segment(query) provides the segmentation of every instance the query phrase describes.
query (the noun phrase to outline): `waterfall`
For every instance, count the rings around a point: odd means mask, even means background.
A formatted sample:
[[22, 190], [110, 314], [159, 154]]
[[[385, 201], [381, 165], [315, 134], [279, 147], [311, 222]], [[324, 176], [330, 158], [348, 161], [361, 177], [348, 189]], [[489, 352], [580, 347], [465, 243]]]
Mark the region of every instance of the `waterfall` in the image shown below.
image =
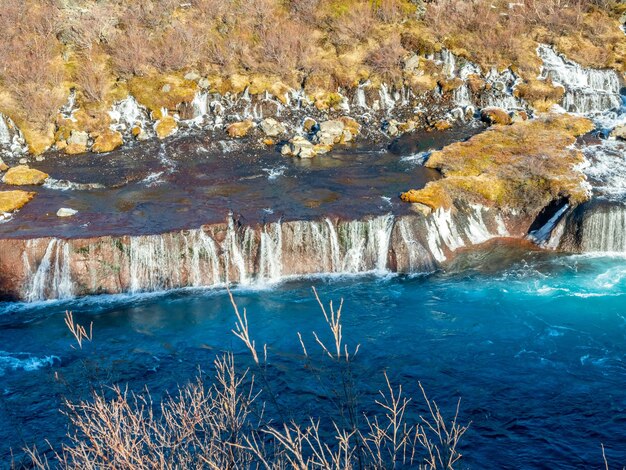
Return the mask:
[[209, 113], [209, 97], [207, 92], [203, 91], [201, 92], [197, 92], [194, 97], [191, 104], [193, 111], [193, 117], [187, 121], [193, 125], [199, 126], [203, 124], [205, 120]]
[[136, 236], [130, 238], [130, 292], [165, 290], [183, 286], [182, 280], [184, 261], [189, 255], [181, 250], [176, 238], [173, 234], [160, 235]]
[[147, 131], [151, 127], [147, 124], [150, 122], [147, 110], [137, 102], [135, 98], [130, 94], [128, 97], [114, 104], [109, 114], [113, 123], [112, 126], [115, 130], [124, 131], [130, 131], [135, 126], [140, 125], [143, 131]]
[[221, 283], [219, 254], [216, 242], [201, 229], [189, 231], [189, 235], [184, 235], [185, 245], [185, 253], [190, 253], [189, 270], [189, 285], [196, 287], [216, 285]]
[[[69, 243], [63, 240], [55, 239], [51, 239], [48, 243], [43, 256], [35, 271], [32, 273], [32, 266], [28, 259], [28, 254], [25, 250], [23, 257], [26, 272], [28, 276], [25, 298], [30, 302], [46, 300], [47, 299], [65, 299], [73, 297], [73, 283], [71, 278], [70, 265], [70, 248]], [[34, 250], [38, 248], [38, 243], [34, 242], [29, 242], [28, 246]]]
[[0, 149], [15, 154], [22, 154], [27, 152], [28, 148], [21, 132], [10, 118], [0, 113]]
[[354, 274], [370, 272], [431, 272], [456, 249], [507, 234], [503, 219], [480, 206], [473, 206], [466, 210], [438, 210], [428, 216], [421, 214], [404, 215], [398, 219], [391, 214], [367, 217], [359, 220], [324, 220], [275, 222], [251, 226], [243, 224], [231, 215], [226, 223], [209, 225], [196, 229], [161, 234], [74, 240], [38, 239], [30, 241], [0, 240], [0, 258], [22, 256], [24, 286], [16, 288], [27, 301], [67, 298], [77, 294], [128, 292], [137, 293], [188, 287], [208, 287], [230, 284], [274, 283], [286, 277], [319, 274]]
[[587, 69], [572, 61], [566, 59], [551, 47], [546, 45], [539, 45], [537, 52], [543, 63], [542, 69], [539, 78], [544, 79], [550, 78], [554, 84], [562, 86], [565, 90], [562, 105], [567, 111], [586, 114], [601, 112], [621, 106], [619, 74], [612, 70]]
[[555, 234], [554, 238], [552, 235], [555, 228], [563, 215], [570, 208], [569, 204], [564, 204], [543, 226], [536, 230], [529, 233], [529, 239], [540, 246], [545, 247], [551, 246], [554, 247], [555, 243], [558, 244], [557, 240], [557, 235], [560, 241], [561, 231], [560, 235]]
[[260, 256], [259, 277], [261, 280], [273, 282], [280, 280], [283, 271], [282, 268], [282, 228], [280, 222], [269, 224], [264, 226], [260, 236]]
[[584, 215], [580, 229], [581, 242], [581, 251], [586, 252], [619, 253], [626, 253], [626, 206], [620, 205], [613, 205], [601, 210], [594, 210]]

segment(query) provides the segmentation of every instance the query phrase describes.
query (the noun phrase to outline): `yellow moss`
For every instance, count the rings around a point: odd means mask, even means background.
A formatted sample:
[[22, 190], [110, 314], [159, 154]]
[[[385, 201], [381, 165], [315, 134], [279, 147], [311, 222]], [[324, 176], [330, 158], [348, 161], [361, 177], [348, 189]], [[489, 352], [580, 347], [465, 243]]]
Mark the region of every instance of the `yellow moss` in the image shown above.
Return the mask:
[[171, 116], [165, 116], [158, 120], [155, 126], [155, 130], [158, 138], [160, 139], [164, 139], [174, 134], [178, 130], [178, 125], [175, 119]]
[[14, 191], [0, 191], [0, 212], [9, 213], [13, 212], [20, 209], [29, 202], [33, 199], [36, 193], [18, 190]]
[[[61, 146], [64, 151], [66, 155], [73, 155], [82, 154], [87, 152], [87, 146], [83, 144], [75, 143], [67, 144], [67, 142], [66, 142], [64, 147], [61, 143]], [[58, 143], [57, 144], [57, 148], [59, 148]], [[63, 142], [65, 141], [60, 141]]]
[[403, 200], [425, 204], [434, 209], [441, 207], [450, 207], [451, 201], [460, 200], [517, 209], [540, 208], [557, 198], [568, 198], [573, 205], [587, 200], [588, 196], [584, 183], [584, 175], [574, 168], [584, 160], [581, 153], [570, 146], [575, 143], [576, 137], [593, 130], [593, 123], [586, 119], [565, 114], [561, 115], [544, 115], [534, 120], [513, 123], [509, 126], [497, 126], [464, 142], [452, 144], [431, 155], [425, 166], [441, 171], [445, 178], [429, 183], [423, 190], [411, 190], [402, 195]]
[[54, 125], [52, 124], [47, 125], [45, 129], [43, 129], [36, 127], [31, 127], [30, 122], [18, 121], [16, 123], [23, 135], [30, 153], [34, 155], [40, 155], [50, 148], [55, 143], [54, 132]]
[[514, 92], [515, 96], [522, 98], [536, 110], [540, 112], [545, 112], [549, 110], [551, 106], [559, 102], [562, 98], [565, 91], [563, 87], [559, 86], [554, 86], [550, 80], [545, 80], [531, 79], [517, 85]]
[[42, 185], [49, 176], [49, 175], [38, 170], [29, 168], [27, 165], [18, 165], [18, 166], [10, 168], [3, 177], [4, 184], [21, 186], [24, 185]]
[[177, 107], [181, 103], [190, 103], [194, 98], [198, 89], [197, 82], [186, 80], [180, 75], [162, 75], [154, 74], [148, 76], [132, 78], [128, 84], [129, 90], [137, 101], [159, 117], [162, 109], [165, 109], [171, 112], [175, 112]]
[[96, 153], [105, 153], [110, 152], [124, 144], [123, 143], [122, 133], [108, 129], [107, 130], [98, 134], [95, 139], [91, 150]]
[[248, 135], [249, 131], [254, 127], [254, 123], [250, 120], [245, 120], [247, 121], [238, 122], [231, 124], [227, 127], [226, 131], [229, 136], [233, 138], [242, 138]]

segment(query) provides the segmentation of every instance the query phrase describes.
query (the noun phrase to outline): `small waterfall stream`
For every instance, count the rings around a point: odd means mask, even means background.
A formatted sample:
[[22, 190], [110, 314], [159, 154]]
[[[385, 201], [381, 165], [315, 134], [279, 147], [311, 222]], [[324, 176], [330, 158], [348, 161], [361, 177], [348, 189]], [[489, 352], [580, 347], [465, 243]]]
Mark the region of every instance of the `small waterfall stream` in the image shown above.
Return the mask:
[[620, 82], [618, 74], [612, 70], [601, 70], [581, 67], [580, 65], [561, 56], [551, 46], [541, 45], [538, 49], [538, 54], [543, 61], [543, 67], [539, 78], [544, 79], [550, 78], [554, 84], [564, 86], [565, 94], [562, 101], [563, 108], [567, 111], [585, 114], [601, 112], [621, 107]]

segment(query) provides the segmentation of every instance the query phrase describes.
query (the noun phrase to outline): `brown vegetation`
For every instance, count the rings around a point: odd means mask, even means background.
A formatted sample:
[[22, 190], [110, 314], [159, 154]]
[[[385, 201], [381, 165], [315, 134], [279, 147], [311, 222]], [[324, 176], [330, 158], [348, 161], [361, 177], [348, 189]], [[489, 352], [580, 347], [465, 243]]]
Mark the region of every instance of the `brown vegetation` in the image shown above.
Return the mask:
[[587, 200], [589, 196], [584, 184], [584, 175], [574, 167], [584, 161], [581, 153], [572, 147], [577, 137], [593, 129], [593, 125], [589, 120], [569, 115], [545, 115], [536, 119], [515, 123], [509, 126], [497, 126], [464, 142], [453, 144], [431, 155], [425, 166], [439, 170], [445, 175], [443, 179], [428, 183], [424, 189], [408, 191], [401, 196], [403, 200], [428, 206], [432, 209], [449, 208], [455, 201], [460, 200], [527, 211], [539, 210], [555, 199], [568, 198], [573, 205]]
[[273, 85], [279, 82], [285, 87], [299, 88], [303, 85], [320, 109], [332, 108], [337, 87], [350, 88], [370, 78], [375, 85], [385, 81], [395, 85], [405, 84], [422, 93], [431, 90], [442, 78], [432, 63], [422, 57], [416, 70], [404, 71], [404, 60], [411, 54], [427, 55], [444, 47], [481, 65], [483, 69], [513, 67], [528, 83], [518, 93], [544, 109], [558, 97], [558, 91], [535, 81], [541, 63], [535, 52], [538, 42], [547, 42], [583, 65], [625, 70], [626, 45], [617, 18], [624, 8], [608, 0], [526, 0], [514, 3], [503, 0], [435, 0], [426, 3], [425, 13], [411, 0], [195, 0], [188, 2], [161, 0], [116, 1], [0, 0], [0, 111], [8, 115], [22, 128], [33, 152], [38, 153], [54, 142], [54, 124], [58, 110], [73, 87], [77, 92], [78, 104], [103, 115], [111, 102], [131, 92], [148, 108], [157, 112], [162, 105], [172, 112], [177, 104], [190, 101], [196, 85], [174, 86], [174, 92], [166, 92], [149, 84], [182, 79], [189, 70], [210, 78], [213, 92], [239, 91], [232, 77], [246, 77], [247, 83], [256, 83], [255, 93], [274, 92]]

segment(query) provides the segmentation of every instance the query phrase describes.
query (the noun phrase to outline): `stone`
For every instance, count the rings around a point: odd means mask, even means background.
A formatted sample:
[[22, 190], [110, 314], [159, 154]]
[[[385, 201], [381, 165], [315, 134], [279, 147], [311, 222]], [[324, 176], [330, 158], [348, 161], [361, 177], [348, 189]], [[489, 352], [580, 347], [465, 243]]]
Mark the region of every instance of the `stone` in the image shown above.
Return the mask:
[[276, 142], [271, 138], [266, 138], [262, 140], [262, 143], [267, 146], [271, 146], [275, 145]]
[[511, 116], [511, 123], [522, 122], [527, 120], [528, 116], [526, 112], [524, 111], [519, 111], [515, 110]]
[[319, 131], [317, 133], [315, 138], [317, 143], [324, 145], [332, 145], [342, 142], [345, 126], [343, 122], [337, 119], [338, 120], [331, 120], [322, 122], [319, 127]]
[[305, 138], [301, 136], [296, 136], [289, 141], [289, 143], [285, 144], [281, 150], [281, 154], [287, 156], [293, 156], [303, 158], [314, 158], [317, 154], [315, 147], [310, 141]]
[[317, 121], [312, 118], [308, 117], [304, 119], [303, 124], [303, 129], [307, 132], [313, 132], [315, 128], [318, 124]]
[[79, 131], [73, 130], [70, 135], [70, 136], [67, 140], [67, 144], [70, 145], [74, 144], [75, 145], [79, 145], [85, 147], [88, 145], [89, 138], [89, 134], [84, 131]]
[[171, 85], [169, 83], [165, 83], [161, 89], [161, 91], [164, 93], [169, 93], [172, 89]]
[[285, 126], [281, 123], [272, 118], [267, 118], [260, 123], [260, 127], [264, 134], [268, 137], [276, 137], [286, 132]]
[[42, 155], [37, 155], [35, 158], [36, 161], [39, 162], [45, 161], [45, 157]]
[[8, 170], [5, 174], [2, 181], [6, 184], [13, 185], [40, 185], [44, 183], [49, 176], [49, 175], [36, 169], [32, 169], [25, 165], [19, 165]]
[[71, 217], [78, 213], [79, 212], [75, 210], [70, 208], [61, 208], [56, 212], [57, 217], [63, 217], [61, 218]]
[[434, 129], [438, 131], [442, 131], [450, 129], [452, 127], [452, 123], [451, 123], [447, 120], [439, 120], [433, 125]]
[[13, 191], [0, 191], [0, 213], [10, 213], [20, 209], [25, 205], [32, 200], [36, 193], [18, 190]]
[[28, 159], [26, 158], [22, 158], [19, 160], [19, 164], [24, 165], [26, 165], [28, 163]]
[[409, 58], [405, 60], [404, 70], [411, 73], [415, 72], [419, 67], [420, 61], [420, 57], [416, 54], [412, 54]]
[[481, 120], [491, 125], [507, 125], [511, 124], [512, 120], [508, 112], [502, 108], [494, 107], [486, 107], [481, 112]]
[[99, 133], [95, 139], [91, 150], [96, 153], [105, 153], [110, 152], [119, 147], [123, 145], [123, 138], [120, 132], [108, 129], [103, 132]]
[[623, 125], [616, 126], [611, 132], [610, 136], [617, 139], [622, 140], [626, 140], [626, 124], [621, 124]]
[[254, 128], [254, 124], [251, 120], [242, 121], [230, 124], [226, 129], [228, 135], [233, 138], [241, 138], [246, 137], [252, 128]]
[[176, 133], [178, 129], [178, 125], [176, 121], [172, 116], [166, 115], [157, 121], [154, 128], [158, 138], [160, 139], [164, 139]]
[[350, 132], [352, 136], [356, 136], [360, 133], [361, 127], [361, 126], [355, 119], [345, 116], [343, 116], [338, 119], [344, 124], [344, 129], [349, 131]]
[[198, 73], [194, 71], [189, 71], [184, 77], [185, 80], [192, 81], [198, 81], [201, 77]]
[[205, 76], [198, 81], [198, 85], [201, 89], [206, 90], [210, 88], [210, 82]]
[[0, 160], [0, 172], [3, 172], [8, 170], [9, 169], [8, 165], [6, 165], [2, 159], [1, 157]]
[[87, 152], [87, 148], [86, 145], [77, 143], [73, 143], [65, 146], [64, 151], [67, 155], [73, 155], [85, 153]]

